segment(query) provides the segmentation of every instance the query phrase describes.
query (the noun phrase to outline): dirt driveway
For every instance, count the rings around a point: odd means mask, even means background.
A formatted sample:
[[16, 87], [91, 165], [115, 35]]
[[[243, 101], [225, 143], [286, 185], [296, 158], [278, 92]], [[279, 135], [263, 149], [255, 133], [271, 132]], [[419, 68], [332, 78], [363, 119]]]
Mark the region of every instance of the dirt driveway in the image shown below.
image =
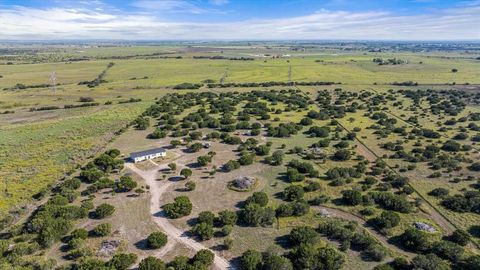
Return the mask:
[[[231, 265], [229, 261], [221, 257], [214, 251], [208, 248], [202, 244], [188, 237], [185, 231], [182, 231], [175, 227], [165, 216], [160, 207], [159, 203], [164, 193], [174, 182], [170, 181], [157, 181], [157, 175], [159, 170], [168, 169], [168, 164], [159, 165], [154, 162], [154, 168], [146, 170], [142, 170], [138, 168], [132, 163], [126, 163], [124, 166], [141, 177], [145, 180], [146, 184], [150, 186], [151, 199], [150, 204], [150, 211], [153, 219], [158, 226], [168, 235], [169, 239], [167, 245], [160, 250], [157, 256], [161, 256], [165, 254], [174, 247], [174, 241], [183, 244], [194, 251], [198, 251], [204, 249], [208, 249], [215, 254], [213, 269], [223, 270], [230, 269], [237, 269]], [[185, 165], [178, 158], [176, 161], [178, 169], [182, 169]]]

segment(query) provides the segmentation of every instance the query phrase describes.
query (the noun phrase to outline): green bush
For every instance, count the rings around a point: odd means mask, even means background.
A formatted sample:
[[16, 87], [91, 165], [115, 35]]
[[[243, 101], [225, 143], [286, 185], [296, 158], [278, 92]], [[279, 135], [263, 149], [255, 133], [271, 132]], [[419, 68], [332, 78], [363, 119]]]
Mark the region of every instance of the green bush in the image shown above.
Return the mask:
[[125, 254], [126, 253], [121, 253], [113, 256], [112, 259], [106, 264], [110, 267], [112, 267], [117, 270], [126, 270], [136, 262], [138, 258], [136, 254], [131, 253]]
[[95, 216], [100, 219], [102, 219], [112, 215], [115, 211], [115, 207], [111, 205], [106, 203], [103, 203], [96, 207], [95, 212]]
[[157, 258], [152, 256], [148, 256], [139, 263], [139, 270], [166, 270], [166, 268], [165, 263], [161, 260]]
[[103, 223], [98, 225], [93, 229], [93, 233], [95, 236], [102, 237], [110, 235], [112, 228], [111, 224], [107, 223]]
[[174, 219], [189, 215], [191, 212], [193, 206], [188, 197], [186, 196], [180, 196], [175, 198], [173, 203], [166, 204], [163, 208], [165, 212], [168, 217]]
[[166, 245], [168, 240], [167, 235], [161, 232], [152, 232], [147, 238], [147, 246], [152, 249], [157, 249], [162, 247]]

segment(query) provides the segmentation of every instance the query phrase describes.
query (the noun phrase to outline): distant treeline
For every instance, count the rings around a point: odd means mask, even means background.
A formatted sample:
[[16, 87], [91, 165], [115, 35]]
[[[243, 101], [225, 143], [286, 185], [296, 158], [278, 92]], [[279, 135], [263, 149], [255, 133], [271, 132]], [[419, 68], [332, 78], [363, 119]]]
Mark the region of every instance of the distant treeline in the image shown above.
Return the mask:
[[139, 98], [138, 98], [130, 98], [129, 100], [119, 101], [118, 104], [130, 103], [139, 102], [143, 100]]
[[5, 88], [2, 90], [22, 90], [32, 88], [46, 88], [50, 86], [49, 84], [44, 84], [30, 85], [26, 85], [19, 83], [18, 83], [14, 86], [9, 88]]
[[203, 59], [220, 60], [228, 60], [245, 61], [251, 61], [256, 59], [249, 57], [234, 57], [216, 56], [193, 56], [193, 59]]
[[35, 108], [30, 108], [29, 112], [30, 111], [41, 111], [50, 110], [67, 109], [83, 107], [87, 107], [98, 106], [101, 104], [94, 102], [96, 103], [87, 103], [71, 105], [64, 105], [63, 107], [57, 106], [46, 106]]
[[194, 89], [198, 89], [202, 87], [204, 85], [202, 84], [196, 83], [198, 84], [192, 83], [183, 83], [176, 85], [172, 88], [177, 90]]
[[[97, 102], [87, 102], [89, 103], [75, 104], [69, 104], [61, 106], [46, 106], [35, 108], [30, 108], [29, 110], [30, 112], [39, 111], [53, 110], [66, 109], [71, 109], [75, 108], [88, 107], [98, 106], [101, 104]], [[121, 104], [139, 102], [143, 100], [139, 98], [129, 98], [131, 99], [120, 101], [118, 101], [118, 104]], [[110, 105], [114, 103], [112, 101], [108, 101], [103, 104], [105, 105]]]
[[106, 82], [103, 78], [105, 77], [106, 73], [110, 68], [114, 66], [114, 62], [110, 62], [107, 66], [94, 80], [90, 81], [83, 81], [78, 83], [78, 85], [86, 85], [90, 88], [96, 87], [102, 83]]
[[180, 59], [184, 57], [180, 56], [166, 56], [170, 54], [176, 54], [172, 52], [166, 52], [164, 53], [140, 54], [128, 55], [121, 56], [117, 55], [111, 56], [106, 56], [86, 57], [88, 56], [74, 58], [70, 58], [66, 59], [66, 61], [73, 62], [81, 61], [98, 60], [108, 60], [110, 59], [115, 60], [124, 60], [136, 58], [147, 58], [145, 59], [152, 58], [156, 58], [154, 59], [161, 58], [169, 58]]
[[391, 83], [391, 85], [402, 86], [418, 86], [418, 82], [408, 81], [402, 82], [398, 82], [394, 81], [396, 82]]
[[207, 84], [208, 88], [217, 88], [240, 87], [261, 87], [284, 86], [292, 86], [296, 85], [303, 86], [313, 86], [328, 85], [341, 84], [340, 82], [334, 83], [336, 82], [322, 81], [301, 82], [291, 81], [293, 82], [271, 81], [269, 82], [257, 82], [235, 83], [222, 83], [224, 84], [216, 83], [211, 83]]

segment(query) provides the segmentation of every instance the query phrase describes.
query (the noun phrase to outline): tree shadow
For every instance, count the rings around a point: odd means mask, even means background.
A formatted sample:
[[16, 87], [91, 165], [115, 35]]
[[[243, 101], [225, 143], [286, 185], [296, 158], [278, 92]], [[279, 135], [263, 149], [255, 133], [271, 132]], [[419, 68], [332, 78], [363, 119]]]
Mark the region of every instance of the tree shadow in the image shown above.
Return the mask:
[[169, 181], [174, 182], [178, 182], [184, 180], [184, 177], [182, 176], [171, 176], [173, 177], [169, 177], [168, 180]]
[[468, 230], [469, 233], [473, 236], [477, 238], [480, 238], [480, 225], [472, 225]]
[[225, 245], [221, 244], [217, 244], [217, 245], [211, 247], [211, 249], [214, 251], [218, 251], [216, 252], [222, 251], [226, 249]]
[[201, 168], [202, 166], [197, 162], [192, 162], [185, 165], [185, 166], [189, 168], [194, 169]]
[[284, 199], [284, 195], [283, 192], [278, 192], [274, 194], [273, 193], [273, 197], [277, 199]]
[[279, 236], [274, 239], [275, 243], [276, 244], [285, 249], [288, 249], [292, 247], [292, 246], [289, 240], [289, 236], [287, 235], [283, 235]]
[[133, 245], [138, 249], [143, 250], [150, 250], [150, 248], [148, 248], [148, 243], [147, 239], [143, 239], [138, 241]]
[[332, 199], [331, 202], [336, 205], [338, 206], [343, 205], [345, 205], [344, 201], [340, 198], [334, 198], [336, 199]]

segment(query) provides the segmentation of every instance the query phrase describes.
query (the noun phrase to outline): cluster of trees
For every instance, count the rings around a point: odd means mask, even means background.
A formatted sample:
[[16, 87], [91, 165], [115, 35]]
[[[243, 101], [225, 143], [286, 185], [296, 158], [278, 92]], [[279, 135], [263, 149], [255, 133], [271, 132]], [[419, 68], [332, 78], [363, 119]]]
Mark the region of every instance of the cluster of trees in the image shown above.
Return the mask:
[[301, 125], [291, 122], [289, 123], [281, 123], [277, 126], [273, 127], [274, 126], [269, 126], [267, 129], [267, 135], [271, 137], [278, 137], [280, 138], [289, 137], [296, 134], [302, 129]]
[[319, 172], [315, 169], [314, 168], [312, 164], [308, 162], [302, 162], [297, 160], [293, 160], [288, 163], [288, 168], [287, 175], [288, 179], [290, 182], [294, 182], [303, 180], [303, 178], [302, 177], [298, 177], [299, 174], [305, 175], [309, 177], [315, 178], [319, 176]]
[[406, 64], [407, 62], [408, 61], [404, 60], [393, 58], [384, 59], [380, 58], [375, 58], [372, 60], [375, 64], [376, 63], [379, 65], [397, 65]]
[[[191, 232], [201, 240], [207, 240], [212, 238], [215, 234], [215, 227], [219, 229], [219, 234], [222, 236], [228, 236], [231, 232], [233, 230], [233, 226], [237, 223], [237, 213], [229, 210], [223, 210], [218, 213], [218, 216], [209, 211], [205, 211], [201, 212], [196, 220], [196, 223], [192, 229]], [[232, 243], [226, 248], [231, 248]]]
[[444, 197], [441, 202], [443, 206], [453, 211], [458, 212], [467, 212], [480, 213], [480, 191], [466, 191], [462, 194], [458, 194], [451, 196], [446, 196], [448, 192], [443, 192], [439, 193], [437, 189], [434, 194], [444, 195]]
[[[80, 188], [81, 180], [90, 184], [102, 181], [108, 182], [109, 187], [113, 187], [113, 182], [106, 177], [107, 173], [123, 167], [123, 161], [117, 158], [120, 154], [119, 150], [113, 149], [105, 152], [90, 162], [81, 170], [80, 177], [68, 179], [52, 189], [53, 194], [46, 204], [42, 205], [29, 219], [26, 223], [24, 228], [25, 232], [37, 234], [36, 240], [42, 247], [48, 247], [59, 240], [71, 230], [75, 220], [81, 219], [87, 217], [90, 210], [94, 208], [91, 199], [86, 200], [79, 206], [71, 204], [81, 195], [77, 190]], [[106, 204], [104, 205], [99, 205], [93, 213], [100, 218], [106, 217], [114, 211], [114, 207]]]
[[[162, 260], [152, 256], [147, 257], [140, 261], [138, 265], [138, 270], [164, 270], [168, 269], [191, 270], [208, 270], [213, 263], [215, 255], [209, 250], [204, 249], [199, 251], [191, 258], [184, 256], [178, 256], [168, 263], [163, 262]], [[105, 269], [126, 270], [131, 268], [138, 260], [138, 255], [131, 253], [118, 253], [112, 257], [109, 261], [105, 261], [91, 257], [81, 260], [74, 264], [68, 269]]]
[[[455, 230], [450, 236], [446, 237], [442, 240], [435, 241], [435, 238], [429, 233], [413, 228], [408, 228], [398, 237], [401, 245], [405, 248], [414, 252], [422, 254], [414, 258], [411, 263], [415, 267], [420, 267], [420, 269], [475, 269], [479, 266], [474, 264], [480, 262], [480, 256], [476, 255], [467, 255], [464, 248], [470, 241], [470, 237], [468, 233], [462, 230]], [[408, 267], [408, 263], [404, 262], [403, 264]], [[394, 270], [399, 268], [393, 267]], [[382, 268], [385, 269], [392, 269], [392, 268]]]
[[246, 201], [240, 214], [240, 218], [243, 223], [249, 226], [271, 226], [275, 221], [275, 210], [271, 207], [267, 206], [268, 204], [268, 196], [263, 192], [254, 192]]
[[150, 125], [150, 119], [146, 117], [142, 116], [139, 116], [141, 117], [137, 117], [133, 122], [136, 129], [137, 128], [139, 130], [146, 130]]
[[359, 228], [357, 224], [358, 223], [334, 219], [333, 219], [321, 223], [318, 229], [319, 232], [330, 239], [340, 242], [340, 249], [344, 251], [350, 249], [360, 251], [363, 259], [366, 260], [382, 261], [387, 255], [385, 248], [380, 244], [371, 236], [367, 233]]
[[363, 174], [365, 170], [364, 168], [366, 164], [362, 163], [364, 165], [359, 165], [355, 167], [349, 167], [351, 168], [343, 167], [335, 167], [328, 170], [325, 175], [326, 175], [327, 180], [330, 180], [332, 185], [336, 186], [340, 186], [353, 181], [353, 178], [360, 178]]

